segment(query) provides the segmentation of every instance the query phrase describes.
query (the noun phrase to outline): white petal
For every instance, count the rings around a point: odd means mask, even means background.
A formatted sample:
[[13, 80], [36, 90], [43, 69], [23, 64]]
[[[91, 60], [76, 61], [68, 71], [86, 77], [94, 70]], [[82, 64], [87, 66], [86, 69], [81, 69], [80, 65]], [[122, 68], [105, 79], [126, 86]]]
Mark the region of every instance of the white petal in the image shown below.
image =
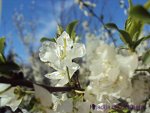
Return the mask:
[[72, 63], [68, 65], [70, 78], [74, 75], [73, 74], [81, 67], [79, 65], [75, 63]]
[[135, 54], [128, 56], [124, 56], [118, 55], [117, 58], [118, 62], [120, 66], [121, 71], [124, 73], [129, 75], [130, 77], [133, 76], [133, 73], [136, 68], [137, 68], [138, 64], [138, 56]]
[[44, 76], [50, 79], [63, 79], [64, 77], [60, 71], [56, 71], [52, 73], [49, 73], [45, 75]]
[[[67, 66], [69, 70], [69, 75], [71, 79], [73, 75], [80, 67], [78, 64], [74, 63], [69, 63], [71, 64], [67, 64], [69, 65]], [[67, 71], [63, 74], [65, 74], [63, 79], [62, 79], [58, 82], [56, 86], [63, 86], [69, 82], [68, 76], [67, 73], [68, 75], [67, 70], [64, 71]]]
[[6, 84], [0, 83], [0, 92], [8, 88], [9, 87], [11, 86], [8, 84]]
[[114, 66], [116, 67], [113, 67], [107, 72], [108, 76], [108, 80], [111, 82], [115, 82], [117, 79], [119, 75], [120, 71], [118, 67], [119, 66]]
[[74, 42], [73, 47], [71, 51], [71, 58], [73, 59], [79, 57], [83, 57], [84, 56], [86, 52], [85, 45], [79, 43], [75, 43]]
[[49, 91], [42, 87], [35, 84], [34, 83], [35, 94], [36, 98], [40, 99], [41, 104], [46, 107], [48, 107], [52, 105], [52, 96]]
[[1, 94], [0, 97], [2, 97], [0, 101], [2, 107], [3, 106], [10, 106], [13, 111], [15, 111], [18, 107], [22, 100], [22, 98], [18, 99], [17, 98], [17, 97], [14, 93], [14, 91], [15, 87], [12, 87], [12, 88]]
[[1, 95], [0, 93], [0, 97], [15, 97], [14, 91], [15, 87], [13, 87], [3, 93]]
[[63, 79], [59, 80], [57, 84], [55, 85], [58, 87], [66, 85], [69, 81], [67, 76]]
[[1, 106], [7, 106], [12, 107], [10, 108], [14, 111], [17, 109], [20, 104], [22, 100], [22, 99], [17, 100], [16, 98], [8, 97], [5, 97], [1, 98], [0, 102], [1, 100]]
[[115, 55], [116, 53], [114, 48], [106, 44], [103, 44], [97, 48], [96, 51], [96, 52], [101, 58], [107, 60], [105, 59], [114, 60], [115, 59]]
[[58, 48], [56, 44], [56, 43], [48, 41], [46, 41], [42, 43], [42, 47], [38, 50], [40, 51], [39, 56], [41, 60], [41, 61], [46, 62], [51, 62], [49, 63], [53, 62], [51, 63], [57, 62], [59, 58], [58, 58], [57, 54], [58, 52]]
[[58, 107], [57, 111], [60, 112], [71, 113], [73, 108], [73, 104], [72, 99], [69, 99], [65, 101], [61, 101], [63, 102], [59, 105], [58, 105], [57, 109]]
[[58, 45], [63, 46], [64, 46], [64, 39], [66, 42], [67, 48], [71, 48], [72, 44], [73, 46], [73, 41], [70, 37], [68, 33], [65, 31], [61, 34], [62, 35], [58, 37], [56, 41]]

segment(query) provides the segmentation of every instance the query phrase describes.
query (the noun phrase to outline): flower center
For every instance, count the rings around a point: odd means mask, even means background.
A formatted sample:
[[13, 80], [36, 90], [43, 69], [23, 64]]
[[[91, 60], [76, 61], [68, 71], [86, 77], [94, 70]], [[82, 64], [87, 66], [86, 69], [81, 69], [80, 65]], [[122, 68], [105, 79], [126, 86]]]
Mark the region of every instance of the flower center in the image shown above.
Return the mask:
[[66, 47], [67, 49], [67, 45], [66, 38], [64, 38], [63, 41], [64, 43], [63, 50], [61, 50], [60, 57], [62, 61], [66, 56], [67, 52]]

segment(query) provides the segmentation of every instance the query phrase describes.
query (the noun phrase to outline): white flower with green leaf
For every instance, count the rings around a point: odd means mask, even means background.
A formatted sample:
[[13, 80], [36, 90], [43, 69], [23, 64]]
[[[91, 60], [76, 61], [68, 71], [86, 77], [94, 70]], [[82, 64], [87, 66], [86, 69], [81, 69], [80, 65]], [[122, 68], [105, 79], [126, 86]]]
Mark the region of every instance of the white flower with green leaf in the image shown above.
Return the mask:
[[57, 86], [60, 85], [62, 86], [69, 82], [69, 77], [70, 79], [73, 75], [75, 71], [79, 69], [79, 65], [71, 61], [76, 58], [83, 57], [85, 53], [85, 46], [82, 44], [78, 43], [74, 43], [73, 41], [68, 34], [64, 31], [56, 40], [56, 42], [48, 41], [44, 41], [42, 44], [42, 48], [41, 46], [39, 55], [41, 60], [42, 61], [46, 63], [56, 70], [55, 72], [51, 73], [45, 75], [47, 78], [60, 80], [57, 85]]

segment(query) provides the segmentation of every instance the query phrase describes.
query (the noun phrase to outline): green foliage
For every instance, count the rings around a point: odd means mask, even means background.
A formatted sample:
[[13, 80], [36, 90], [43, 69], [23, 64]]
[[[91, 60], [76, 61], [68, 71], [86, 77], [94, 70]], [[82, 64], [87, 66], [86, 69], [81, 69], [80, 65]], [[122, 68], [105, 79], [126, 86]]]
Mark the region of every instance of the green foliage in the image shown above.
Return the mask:
[[42, 38], [41, 38], [40, 42], [49, 41], [56, 42], [55, 38], [50, 38], [44, 37]]
[[4, 63], [5, 61], [4, 55], [3, 54], [5, 43], [5, 38], [0, 38], [0, 63]]
[[109, 23], [105, 25], [107, 28], [111, 28], [115, 29], [119, 32], [121, 40], [130, 47], [129, 48], [133, 47], [132, 46], [132, 41], [130, 35], [128, 34], [129, 33], [124, 30], [118, 29], [120, 28], [116, 27], [118, 26], [113, 23]]
[[144, 41], [148, 40], [149, 38], [150, 40], [150, 35], [143, 37], [135, 42], [133, 47], [135, 50], [137, 46]]
[[[125, 31], [128, 32], [128, 33], [132, 39], [132, 42], [133, 40], [136, 44], [136, 42], [139, 38], [140, 35], [142, 31], [144, 26], [144, 22], [135, 18], [131, 15], [129, 15], [125, 23]], [[129, 0], [129, 13], [132, 12], [132, 11], [134, 8], [132, 1], [133, 0]]]
[[3, 53], [5, 42], [5, 38], [0, 38], [0, 53]]
[[118, 26], [113, 23], [109, 23], [105, 25], [108, 28], [115, 29], [119, 32], [121, 40], [125, 43], [124, 44], [128, 45], [129, 49], [134, 52], [138, 46], [139, 44], [148, 39], [150, 39], [150, 36], [146, 36], [141, 38], [140, 40], [139, 38], [141, 33], [144, 27], [145, 22], [146, 23], [150, 23], [150, 14], [147, 10], [150, 6], [150, 2], [147, 2], [144, 7], [140, 5], [133, 6], [132, 1], [133, 0], [129, 0], [129, 16], [126, 21], [125, 24], [125, 30], [122, 30], [117, 27]]
[[129, 33], [123, 30], [118, 30], [120, 34], [120, 36], [123, 42], [129, 46], [131, 48], [133, 43], [129, 34], [127, 34]]
[[138, 39], [140, 35], [144, 25], [143, 22], [140, 21], [133, 18], [129, 16], [127, 20], [126, 19], [125, 27], [125, 31], [129, 33], [133, 41], [139, 40]]
[[131, 16], [141, 21], [148, 23], [150, 23], [150, 14], [144, 7], [140, 5], [136, 5], [136, 6], [131, 7], [129, 12], [130, 16]]
[[[109, 28], [115, 29], [119, 32], [121, 40], [125, 43], [124, 44], [128, 45], [128, 47], [129, 47], [131, 51], [135, 51], [136, 47], [138, 47], [139, 44], [148, 39], [150, 39], [150, 35], [143, 37], [140, 39], [138, 39], [142, 28], [143, 26], [144, 25], [140, 23], [136, 23], [134, 20], [133, 22], [131, 17], [130, 19], [128, 19], [128, 22], [127, 20], [125, 26], [125, 30], [122, 30], [117, 27], [118, 26], [113, 23], [109, 23], [105, 25], [108, 29]], [[131, 20], [130, 22], [129, 20], [130, 20]]]
[[[143, 29], [145, 22], [149, 22], [150, 18], [150, 14], [147, 10], [150, 6], [150, 1], [147, 1], [147, 3], [145, 3], [144, 7], [140, 5], [133, 6], [132, 1], [133, 0], [129, 0], [129, 7], [130, 5], [129, 10], [129, 16], [126, 21], [125, 25], [125, 29], [130, 35], [133, 41], [135, 41], [135, 42], [138, 40], [141, 33]], [[137, 42], [138, 44], [140, 41]]]
[[64, 31], [62, 26], [60, 25], [58, 25], [57, 28], [57, 34], [58, 36], [62, 34], [63, 32]]
[[[68, 33], [72, 40], [73, 38], [73, 41], [75, 41], [76, 35], [75, 28], [78, 22], [77, 20], [74, 21], [68, 24], [66, 28], [66, 32]], [[58, 37], [62, 34], [64, 30], [62, 26], [60, 25], [58, 25], [57, 28], [57, 34], [56, 38], [48, 38], [46, 37], [41, 38], [40, 42], [49, 41], [56, 42], [56, 39]]]
[[129, 8], [131, 8], [133, 5], [132, 0], [128, 0], [129, 4]]
[[145, 8], [148, 9], [150, 8], [150, 0], [147, 0], [147, 1], [144, 5]]
[[5, 63], [5, 59], [2, 53], [0, 53], [0, 63]]
[[106, 26], [105, 27], [118, 30], [118, 28], [116, 24], [112, 23], [108, 23], [104, 25]]
[[73, 40], [74, 42], [75, 40], [76, 35], [75, 28], [78, 22], [77, 20], [74, 21], [68, 24], [67, 28], [66, 26], [66, 31]]

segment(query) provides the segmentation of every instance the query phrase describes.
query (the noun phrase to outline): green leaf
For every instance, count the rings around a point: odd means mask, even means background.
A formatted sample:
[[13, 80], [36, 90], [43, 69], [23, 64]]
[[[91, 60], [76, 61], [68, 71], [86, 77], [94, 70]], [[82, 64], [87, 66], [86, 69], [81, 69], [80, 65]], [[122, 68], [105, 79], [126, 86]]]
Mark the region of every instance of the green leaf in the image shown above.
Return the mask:
[[150, 39], [150, 35], [143, 37], [143, 41]]
[[0, 38], [0, 63], [5, 63], [5, 59], [3, 54], [5, 43], [5, 38]]
[[3, 53], [5, 42], [5, 38], [0, 38], [0, 53]]
[[50, 38], [44, 37], [42, 38], [41, 38], [40, 42], [49, 41], [56, 42], [55, 38]]
[[144, 24], [144, 23], [136, 19], [129, 16], [127, 20], [126, 19], [125, 27], [125, 31], [127, 31], [130, 35], [130, 36], [134, 42], [135, 41], [138, 40], [139, 37], [142, 31]]
[[7, 75], [11, 74], [11, 72], [15, 71], [19, 71], [20, 69], [20, 68], [16, 63], [12, 62], [7, 62], [5, 63], [0, 63], [0, 73], [3, 74]]
[[2, 53], [0, 53], [0, 63], [5, 63], [5, 59]]
[[105, 27], [118, 30], [118, 28], [116, 24], [112, 23], [108, 23], [104, 25], [106, 26]]
[[118, 28], [116, 24], [110, 23], [109, 23], [105, 25], [105, 27], [115, 29], [119, 32], [121, 40], [130, 47], [131, 47], [132, 43], [132, 41], [130, 35], [129, 36], [128, 32], [125, 31]]
[[144, 41], [148, 40], [149, 38], [150, 40], [150, 35], [149, 35], [145, 37], [143, 37], [134, 43], [134, 47], [132, 48], [136, 49], [137, 46]]
[[57, 28], [57, 34], [60, 35], [62, 34], [64, 30], [63, 31], [63, 27], [60, 25], [58, 25]]
[[75, 35], [76, 37], [75, 28], [78, 22], [76, 19], [75, 21], [74, 21], [67, 25], [69, 26], [66, 27], [66, 31], [73, 40], [74, 42], [75, 40]]
[[132, 8], [133, 5], [132, 0], [128, 0], [129, 4], [129, 9]]
[[150, 0], [147, 0], [147, 1], [144, 5], [145, 8], [148, 9], [150, 8]]
[[137, 6], [133, 6], [130, 10], [129, 12], [130, 16], [131, 16], [137, 19], [147, 23], [150, 23], [150, 14], [144, 7], [140, 5], [135, 5]]
[[129, 33], [123, 30], [118, 30], [120, 34], [121, 40], [131, 48], [132, 44], [132, 41], [130, 35], [128, 34]]
[[149, 50], [142, 56], [142, 60], [144, 64], [150, 64], [150, 50]]

